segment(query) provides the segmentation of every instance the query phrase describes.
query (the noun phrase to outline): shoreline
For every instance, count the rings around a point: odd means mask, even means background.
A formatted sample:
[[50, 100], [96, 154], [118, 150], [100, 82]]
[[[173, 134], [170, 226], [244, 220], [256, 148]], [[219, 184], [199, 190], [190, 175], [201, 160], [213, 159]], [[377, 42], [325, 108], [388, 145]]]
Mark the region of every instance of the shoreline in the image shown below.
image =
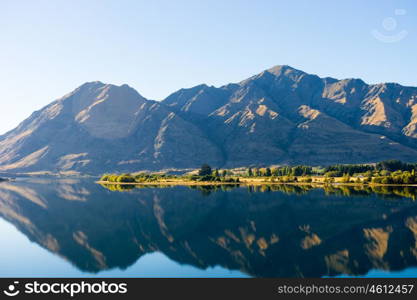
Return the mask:
[[417, 187], [417, 184], [380, 184], [372, 183], [368, 184], [358, 183], [341, 183], [335, 182], [331, 183], [315, 182], [278, 182], [256, 181], [225, 182], [209, 181], [204, 182], [190, 181], [167, 181], [145, 182], [136, 182], [124, 183], [116, 182], [100, 181], [96, 181], [97, 184], [118, 185], [146, 186], [151, 186], [164, 185], [171, 186], [169, 185], [182, 186], [205, 186], [228, 185], [244, 185], [248, 186], [259, 185], [293, 185], [297, 186], [299, 185], [304, 186], [304, 185], [321, 187], [319, 186], [357, 186], [364, 187], [368, 186], [370, 187], [375, 186], [408, 187]]

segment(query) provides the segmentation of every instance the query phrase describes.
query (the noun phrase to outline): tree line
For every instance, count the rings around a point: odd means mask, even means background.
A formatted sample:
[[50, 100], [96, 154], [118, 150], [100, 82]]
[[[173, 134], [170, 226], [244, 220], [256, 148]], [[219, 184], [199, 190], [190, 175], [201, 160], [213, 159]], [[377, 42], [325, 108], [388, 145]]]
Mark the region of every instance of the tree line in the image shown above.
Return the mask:
[[341, 177], [341, 183], [364, 183], [387, 184], [417, 184], [417, 164], [405, 163], [398, 160], [387, 160], [374, 164], [337, 164], [324, 167], [314, 167], [305, 165], [257, 168], [256, 167], [240, 168], [239, 171], [213, 169], [209, 164], [203, 164], [197, 173], [179, 176], [157, 173], [147, 173], [143, 172], [135, 175], [127, 174], [104, 174], [100, 180], [104, 182], [127, 183], [155, 182], [164, 179], [174, 178], [195, 181], [228, 182], [239, 182], [239, 177], [269, 177], [268, 181], [275, 182], [312, 182], [312, 176], [324, 176], [325, 183], [333, 183], [335, 177]]

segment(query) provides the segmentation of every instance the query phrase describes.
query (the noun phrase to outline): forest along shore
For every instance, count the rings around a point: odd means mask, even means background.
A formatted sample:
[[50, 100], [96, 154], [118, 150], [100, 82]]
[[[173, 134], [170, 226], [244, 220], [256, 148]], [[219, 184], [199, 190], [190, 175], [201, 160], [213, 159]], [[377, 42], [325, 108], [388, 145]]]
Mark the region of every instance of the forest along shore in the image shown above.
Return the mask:
[[369, 164], [335, 165], [324, 167], [300, 166], [293, 166], [257, 168], [248, 167], [248, 168], [225, 169], [221, 170], [217, 169], [212, 169], [208, 164], [203, 164], [200, 169], [181, 175], [174, 175], [162, 172], [156, 172], [152, 173], [144, 172], [140, 172], [132, 174], [104, 174], [97, 183], [102, 184], [145, 185], [234, 185], [238, 184], [247, 185], [260, 185], [264, 184], [321, 185], [331, 184], [334, 185], [350, 185], [354, 186], [369, 185], [398, 186], [417, 186], [417, 164], [404, 163], [397, 160], [390, 160], [374, 164]]

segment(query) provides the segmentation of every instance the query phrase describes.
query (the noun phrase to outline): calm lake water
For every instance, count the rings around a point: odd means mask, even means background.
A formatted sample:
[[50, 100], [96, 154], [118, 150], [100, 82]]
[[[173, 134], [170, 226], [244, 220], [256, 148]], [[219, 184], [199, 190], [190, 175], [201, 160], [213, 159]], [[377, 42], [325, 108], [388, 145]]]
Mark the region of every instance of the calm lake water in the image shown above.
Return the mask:
[[417, 190], [412, 188], [400, 188], [356, 189], [344, 187], [322, 189], [309, 187], [279, 186], [245, 187], [190, 187], [138, 188], [115, 186], [106, 188], [87, 180], [60, 180], [20, 179], [15, 182], [0, 182], [0, 277], [312, 277], [335, 276], [417, 277]]

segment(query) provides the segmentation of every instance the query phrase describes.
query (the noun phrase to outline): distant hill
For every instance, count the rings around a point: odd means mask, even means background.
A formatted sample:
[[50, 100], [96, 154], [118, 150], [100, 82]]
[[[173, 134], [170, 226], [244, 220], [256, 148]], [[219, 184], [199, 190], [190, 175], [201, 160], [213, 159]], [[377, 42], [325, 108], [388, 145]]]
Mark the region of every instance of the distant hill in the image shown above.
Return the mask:
[[0, 137], [0, 172], [71, 171], [95, 174], [109, 171], [128, 172], [143, 169], [183, 168], [199, 167], [204, 162], [216, 167], [232, 167], [254, 165], [293, 164], [367, 163], [390, 159], [397, 159], [413, 162], [417, 161], [417, 88], [391, 83], [369, 85], [359, 79], [338, 80], [311, 75], [287, 66], [277, 66], [236, 84], [229, 84], [218, 88], [205, 85], [179, 90], [160, 102], [147, 100], [132, 88], [126, 85], [118, 86], [96, 82], [87, 83], [42, 109], [35, 112], [15, 129]]

